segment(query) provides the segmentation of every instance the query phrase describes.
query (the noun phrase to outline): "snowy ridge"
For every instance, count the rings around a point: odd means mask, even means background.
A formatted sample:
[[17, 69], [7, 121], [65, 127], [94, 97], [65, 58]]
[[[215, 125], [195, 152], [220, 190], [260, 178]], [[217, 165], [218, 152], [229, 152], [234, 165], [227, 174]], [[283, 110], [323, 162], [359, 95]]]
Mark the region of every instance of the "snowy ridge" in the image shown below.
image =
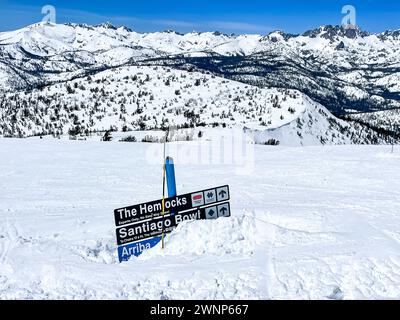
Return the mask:
[[347, 118], [357, 120], [370, 125], [377, 128], [382, 128], [394, 132], [400, 133], [400, 109], [393, 110], [381, 111], [375, 112], [367, 113], [363, 113], [351, 114]]
[[[298, 91], [279, 89], [262, 89], [241, 83], [200, 73], [175, 70], [163, 67], [121, 67], [110, 71], [100, 72], [92, 77], [87, 77], [26, 92], [11, 93], [0, 96], [0, 117], [3, 121], [0, 125], [0, 135], [24, 137], [39, 135], [48, 135], [59, 136], [67, 134], [76, 135], [107, 131], [158, 130], [171, 126], [180, 128], [211, 127], [243, 127], [260, 132], [265, 132], [278, 139], [278, 143], [301, 145], [357, 143], [384, 143], [386, 138], [362, 127], [354, 128], [342, 121], [337, 120], [325, 109]], [[261, 141], [260, 135], [256, 134], [255, 143], [266, 143], [269, 139]]]
[[152, 50], [154, 55], [158, 53], [171, 54], [182, 54], [190, 52], [202, 52], [217, 53], [221, 55], [249, 55], [277, 48], [287, 49], [301, 47], [302, 52], [309, 50], [330, 55], [341, 54], [337, 46], [340, 45], [344, 59], [350, 50], [355, 50], [358, 58], [371, 59], [373, 53], [388, 51], [389, 57], [378, 55], [372, 60], [367, 63], [380, 62], [390, 63], [399, 62], [398, 53], [399, 31], [388, 31], [377, 34], [372, 34], [356, 29], [346, 29], [336, 26], [324, 26], [317, 29], [308, 31], [300, 35], [287, 34], [281, 31], [275, 31], [265, 35], [248, 34], [240, 35], [229, 35], [216, 32], [195, 32], [183, 34], [172, 31], [149, 33], [138, 33], [124, 27], [117, 28], [106, 24], [95, 26], [76, 24], [59, 25], [38, 23], [15, 31], [0, 33], [0, 45], [5, 48], [22, 49], [30, 54], [45, 57], [51, 57], [71, 51], [101, 52], [117, 48], [122, 51], [126, 49], [137, 48], [146, 48]]
[[335, 117], [325, 108], [315, 103], [310, 102], [307, 108], [299, 115], [297, 119], [286, 124], [278, 128], [263, 130], [256, 130], [254, 133], [254, 141], [259, 144], [281, 144], [295, 146], [335, 144], [339, 145], [344, 144], [377, 144], [391, 141], [388, 137], [380, 136], [375, 132], [358, 123], [350, 123], [340, 120]]

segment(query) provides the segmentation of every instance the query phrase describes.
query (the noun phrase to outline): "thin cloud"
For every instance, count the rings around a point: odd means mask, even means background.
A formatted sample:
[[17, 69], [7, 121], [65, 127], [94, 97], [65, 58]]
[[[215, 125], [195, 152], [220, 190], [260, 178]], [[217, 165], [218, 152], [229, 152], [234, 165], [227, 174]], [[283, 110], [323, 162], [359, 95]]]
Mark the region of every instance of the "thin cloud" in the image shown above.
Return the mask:
[[274, 29], [268, 26], [256, 24], [245, 23], [241, 22], [219, 21], [209, 22], [209, 26], [219, 29], [229, 30], [249, 32], [257, 32], [264, 33], [275, 30]]
[[196, 23], [184, 21], [176, 20], [166, 20], [160, 19], [162, 20], [145, 20], [146, 22], [153, 23], [159, 25], [167, 26], [180, 27], [189, 28], [198, 27], [198, 24]]
[[176, 20], [142, 20], [144, 21], [158, 25], [167, 26], [171, 28], [181, 28], [179, 27], [198, 29], [198, 30], [219, 31], [225, 31], [232, 32], [236, 31], [245, 32], [257, 32], [264, 33], [269, 32], [275, 30], [274, 28], [268, 26], [256, 24], [245, 23], [241, 22], [223, 21], [210, 21], [192, 22]]
[[[104, 15], [86, 11], [72, 9], [60, 8], [56, 8], [56, 16], [59, 23], [69, 22], [93, 24], [97, 24], [109, 21], [114, 24], [122, 25], [130, 27], [135, 30], [144, 32], [149, 31], [154, 31], [167, 28], [170, 29], [179, 29], [176, 31], [189, 32], [194, 30], [199, 31], [218, 31], [230, 33], [234, 32], [243, 33], [266, 33], [274, 29], [264, 25], [232, 21], [186, 21], [175, 19], [144, 19], [130, 16], [112, 15]], [[40, 7], [28, 6], [11, 6], [2, 12], [7, 16], [16, 18], [25, 25], [41, 21], [43, 17], [41, 13]], [[1, 30], [7, 28], [7, 26], [1, 26]]]

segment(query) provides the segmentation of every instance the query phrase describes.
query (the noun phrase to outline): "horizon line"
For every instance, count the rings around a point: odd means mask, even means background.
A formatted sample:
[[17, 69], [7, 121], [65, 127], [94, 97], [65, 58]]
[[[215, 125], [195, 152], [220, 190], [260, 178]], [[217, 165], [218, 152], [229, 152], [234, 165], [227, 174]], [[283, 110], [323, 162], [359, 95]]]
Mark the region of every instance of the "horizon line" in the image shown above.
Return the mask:
[[[339, 24], [324, 24], [304, 31], [299, 33], [286, 32], [284, 29], [278, 28], [275, 29], [271, 28], [269, 32], [264, 34], [260, 33], [241, 33], [233, 32], [229, 33], [220, 31], [216, 29], [207, 31], [198, 31], [194, 30], [189, 32], [180, 32], [174, 29], [169, 28], [163, 30], [151, 31], [136, 31], [132, 28], [124, 24], [116, 24], [109, 21], [105, 21], [101, 23], [92, 24], [88, 23], [70, 22], [54, 23], [43, 21], [39, 21], [19, 28], [15, 29], [0, 31], [0, 33], [4, 33], [13, 32], [26, 28], [38, 25], [44, 24], [51, 25], [70, 25], [75, 26], [94, 27], [99, 27], [108, 25], [115, 29], [124, 28], [131, 32], [142, 34], [161, 33], [173, 32], [179, 35], [184, 35], [194, 33], [202, 34], [205, 33], [219, 33], [228, 36], [251, 35], [268, 35], [275, 32], [281, 32], [287, 35], [294, 36], [294, 37], [303, 35], [307, 32], [317, 30], [324, 27], [338, 27], [344, 29], [347, 27]], [[387, 29], [383, 31], [373, 32], [363, 29], [358, 25], [346, 29], [355, 29], [364, 32], [368, 33], [370, 35], [375, 35], [382, 34], [386, 32], [391, 32], [400, 31], [400, 27], [396, 29]], [[226, 22], [229, 23], [234, 23], [232, 22]]]

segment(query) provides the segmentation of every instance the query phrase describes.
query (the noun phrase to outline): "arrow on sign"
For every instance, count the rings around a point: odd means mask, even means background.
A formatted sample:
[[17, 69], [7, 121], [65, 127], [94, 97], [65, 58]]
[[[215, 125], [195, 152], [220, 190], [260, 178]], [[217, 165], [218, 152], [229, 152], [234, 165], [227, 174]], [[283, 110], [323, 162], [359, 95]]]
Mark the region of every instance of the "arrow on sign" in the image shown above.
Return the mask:
[[222, 190], [219, 192], [219, 196], [221, 197], [225, 197], [227, 193], [226, 191]]
[[220, 208], [222, 209], [220, 210], [223, 215], [225, 216], [225, 215], [228, 210], [226, 207], [222, 207], [224, 208]]

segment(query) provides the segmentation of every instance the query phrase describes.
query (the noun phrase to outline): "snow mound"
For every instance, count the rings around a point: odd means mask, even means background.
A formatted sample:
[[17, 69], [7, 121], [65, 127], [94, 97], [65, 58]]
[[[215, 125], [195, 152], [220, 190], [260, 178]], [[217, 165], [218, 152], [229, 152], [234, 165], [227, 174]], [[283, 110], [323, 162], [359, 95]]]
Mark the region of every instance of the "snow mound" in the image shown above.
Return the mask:
[[171, 234], [166, 237], [165, 248], [163, 251], [160, 245], [142, 255], [138, 260], [147, 260], [159, 257], [167, 257], [180, 255], [191, 256], [216, 255], [214, 256], [235, 255], [253, 255], [257, 240], [255, 234], [256, 227], [254, 219], [245, 216], [237, 217], [221, 218], [217, 220], [209, 221], [195, 221], [182, 223]]

